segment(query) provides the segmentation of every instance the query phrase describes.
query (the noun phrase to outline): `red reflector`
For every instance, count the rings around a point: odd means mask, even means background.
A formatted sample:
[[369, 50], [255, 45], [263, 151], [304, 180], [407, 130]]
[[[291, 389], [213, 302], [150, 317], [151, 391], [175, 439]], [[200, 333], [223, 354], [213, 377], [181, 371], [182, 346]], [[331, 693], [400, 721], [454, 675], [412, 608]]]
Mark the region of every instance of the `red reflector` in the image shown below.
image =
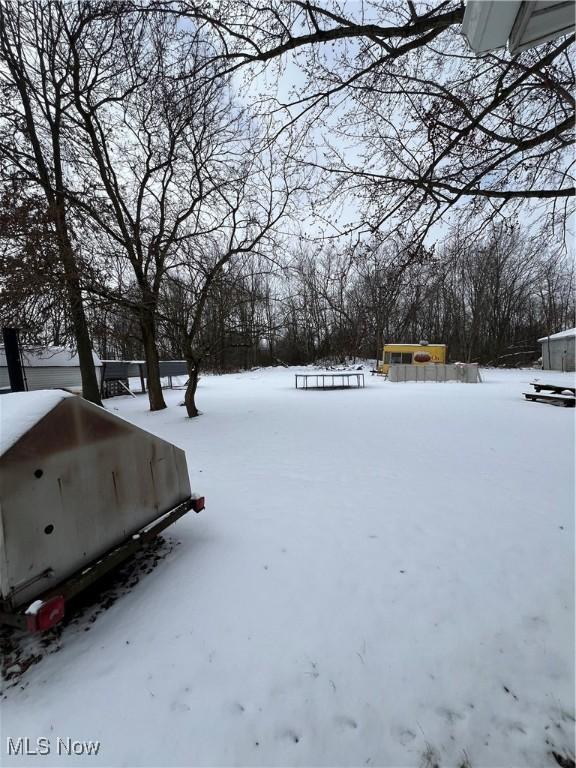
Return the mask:
[[192, 508], [195, 512], [199, 512], [205, 508], [205, 497], [201, 496], [196, 498], [192, 500]]
[[63, 595], [58, 595], [44, 602], [35, 612], [27, 615], [27, 626], [29, 631], [43, 631], [52, 627], [62, 620], [65, 610], [65, 601]]

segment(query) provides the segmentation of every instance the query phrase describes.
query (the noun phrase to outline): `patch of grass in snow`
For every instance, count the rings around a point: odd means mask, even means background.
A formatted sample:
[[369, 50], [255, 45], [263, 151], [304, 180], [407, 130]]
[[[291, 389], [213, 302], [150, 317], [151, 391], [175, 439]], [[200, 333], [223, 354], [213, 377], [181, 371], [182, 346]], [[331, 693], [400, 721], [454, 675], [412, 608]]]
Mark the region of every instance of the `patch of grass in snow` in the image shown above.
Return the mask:
[[551, 755], [559, 766], [562, 768], [575, 768], [575, 761], [573, 756], [563, 755], [554, 751], [552, 751]]
[[420, 768], [440, 768], [440, 759], [438, 753], [431, 744], [427, 742], [425, 751], [423, 752], [420, 764]]
[[2, 690], [4, 699], [6, 690], [17, 685], [24, 687], [28, 684], [23, 682], [25, 675], [30, 668], [41, 662], [44, 657], [59, 651], [65, 641], [75, 633], [88, 632], [101, 614], [111, 607], [120, 598], [138, 584], [142, 577], [152, 572], [158, 565], [174, 548], [179, 542], [158, 537], [137, 553], [117, 569], [107, 574], [73, 599], [66, 606], [66, 614], [62, 622], [46, 632], [32, 635], [11, 627], [0, 627], [0, 679], [3, 683]]
[[[561, 768], [576, 768], [574, 752], [565, 748], [556, 746], [552, 740], [549, 725], [544, 728], [550, 734], [545, 738], [545, 742], [547, 749], [547, 753], [550, 759], [550, 765], [557, 765]], [[421, 756], [419, 768], [442, 768], [440, 756], [437, 750], [428, 742], [426, 742], [426, 747]], [[457, 764], [457, 768], [473, 768], [471, 760], [465, 748], [462, 752], [462, 758]], [[569, 713], [565, 719], [574, 722], [574, 718]], [[555, 723], [558, 729], [562, 730], [560, 723]], [[523, 729], [521, 733], [526, 733]]]

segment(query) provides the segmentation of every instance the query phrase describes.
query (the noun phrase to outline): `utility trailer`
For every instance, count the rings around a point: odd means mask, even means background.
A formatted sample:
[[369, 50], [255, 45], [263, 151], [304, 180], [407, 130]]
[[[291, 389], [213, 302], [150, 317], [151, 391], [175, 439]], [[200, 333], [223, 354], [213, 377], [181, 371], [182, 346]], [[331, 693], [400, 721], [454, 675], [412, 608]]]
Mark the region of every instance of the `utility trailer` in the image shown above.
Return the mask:
[[[562, 384], [548, 384], [541, 382], [530, 382], [536, 392], [530, 393], [523, 393], [527, 400], [543, 402], [566, 407], [575, 407], [576, 399], [576, 388]], [[542, 390], [551, 393], [543, 395]]]
[[0, 622], [32, 631], [48, 629], [64, 617], [67, 601], [132, 555], [168, 526], [190, 510], [198, 512], [204, 508], [204, 498], [191, 493], [185, 453], [174, 445], [83, 399], [58, 390], [6, 394], [0, 397]]

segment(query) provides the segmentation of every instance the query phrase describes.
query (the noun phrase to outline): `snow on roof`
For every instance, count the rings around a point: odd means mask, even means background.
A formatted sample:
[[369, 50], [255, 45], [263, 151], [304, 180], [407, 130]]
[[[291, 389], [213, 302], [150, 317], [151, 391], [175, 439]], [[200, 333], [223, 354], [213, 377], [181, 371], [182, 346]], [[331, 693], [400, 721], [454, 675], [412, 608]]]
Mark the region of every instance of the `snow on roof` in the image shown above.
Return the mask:
[[[77, 353], [73, 349], [57, 346], [26, 346], [22, 348], [22, 356], [25, 367], [79, 367], [79, 358]], [[6, 366], [6, 360], [4, 346], [0, 346], [0, 367]], [[101, 360], [93, 350], [92, 355], [96, 366], [101, 366]]]
[[147, 361], [143, 360], [127, 360], [105, 359], [101, 359], [102, 364], [117, 363], [121, 364], [138, 365], [145, 365]]
[[39, 390], [31, 392], [21, 392], [11, 393], [0, 396], [0, 455], [2, 455], [63, 399], [75, 396], [62, 390]]
[[542, 343], [543, 342], [548, 341], [548, 339], [556, 339], [567, 338], [571, 337], [576, 336], [576, 328], [572, 328], [547, 336], [538, 339], [538, 342]]
[[387, 343], [383, 346], [390, 347], [397, 347], [416, 346], [420, 346], [425, 347], [429, 346], [434, 347], [444, 347], [447, 345], [443, 344], [430, 343], [422, 344], [418, 342], [407, 342], [403, 343]]

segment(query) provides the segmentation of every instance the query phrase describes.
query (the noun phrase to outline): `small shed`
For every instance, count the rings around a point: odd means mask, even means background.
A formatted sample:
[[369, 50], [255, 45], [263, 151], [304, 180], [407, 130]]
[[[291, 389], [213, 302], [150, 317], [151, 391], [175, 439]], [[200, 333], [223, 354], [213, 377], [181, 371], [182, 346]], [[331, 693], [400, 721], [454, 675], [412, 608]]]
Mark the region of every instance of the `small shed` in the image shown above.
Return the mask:
[[[29, 391], [54, 388], [81, 391], [82, 385], [79, 358], [75, 350], [59, 346], [24, 346], [21, 350], [24, 378]], [[3, 344], [0, 348], [0, 389], [10, 388], [5, 351]], [[93, 355], [98, 380], [100, 380], [100, 371], [102, 364], [98, 356], [93, 351]]]
[[576, 328], [573, 328], [538, 339], [538, 341], [542, 346], [542, 368], [545, 370], [569, 371], [575, 371]]

